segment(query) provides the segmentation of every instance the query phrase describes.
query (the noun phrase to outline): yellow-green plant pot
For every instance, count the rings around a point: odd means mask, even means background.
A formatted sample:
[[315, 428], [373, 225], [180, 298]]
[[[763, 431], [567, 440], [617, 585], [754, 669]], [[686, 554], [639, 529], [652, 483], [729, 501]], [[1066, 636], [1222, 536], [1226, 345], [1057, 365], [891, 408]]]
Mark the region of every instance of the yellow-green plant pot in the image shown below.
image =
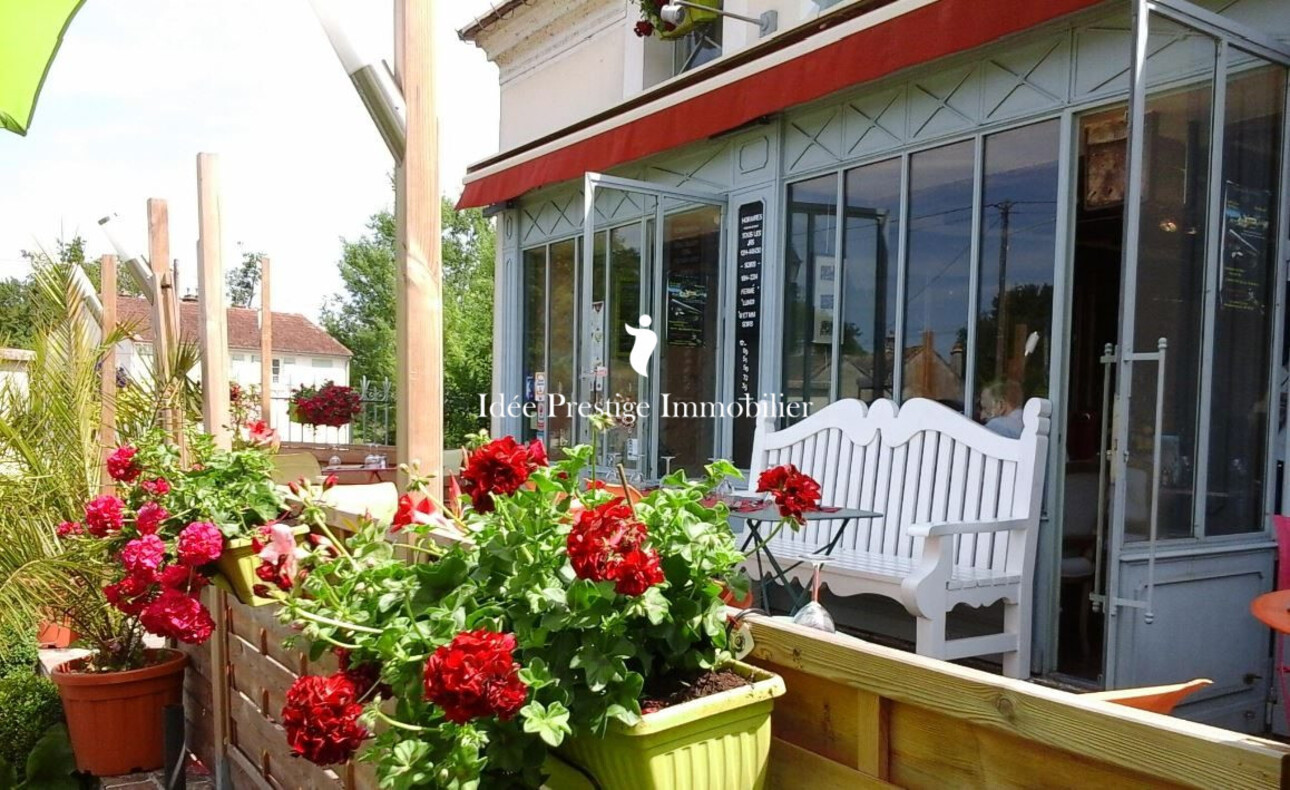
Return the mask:
[[[265, 583], [256, 575], [256, 570], [261, 562], [248, 537], [226, 541], [223, 552], [216, 563], [218, 574], [214, 579], [216, 585], [233, 593], [241, 603], [250, 606], [260, 606], [275, 602], [274, 599], [255, 595], [254, 588]], [[297, 544], [302, 543], [309, 532], [309, 527], [304, 525], [291, 528]]]
[[561, 759], [588, 772], [603, 790], [759, 790], [765, 782], [768, 767], [773, 699], [785, 693], [782, 677], [737, 661], [725, 666], [754, 682], [750, 685], [732, 689], [645, 715], [639, 724], [629, 727], [614, 720], [603, 738], [583, 737], [570, 740], [557, 751]]
[[[713, 10], [700, 9], [686, 7], [687, 13], [685, 21], [670, 31], [664, 31], [660, 28], [658, 32], [659, 37], [664, 40], [674, 40], [682, 37], [693, 31], [697, 26], [720, 18], [720, 14]], [[701, 5], [711, 9], [721, 9], [723, 0], [689, 0], [696, 5]]]

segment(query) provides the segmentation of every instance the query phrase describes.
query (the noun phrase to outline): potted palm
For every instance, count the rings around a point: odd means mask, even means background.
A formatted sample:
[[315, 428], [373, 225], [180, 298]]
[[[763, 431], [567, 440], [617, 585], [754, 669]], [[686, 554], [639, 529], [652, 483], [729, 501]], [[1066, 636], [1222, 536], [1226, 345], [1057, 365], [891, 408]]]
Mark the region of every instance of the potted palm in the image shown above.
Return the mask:
[[[678, 473], [643, 498], [595, 479], [590, 446], [566, 450], [566, 459], [550, 465], [541, 445], [477, 436], [461, 475], [461, 501], [442, 503], [421, 491], [408, 497], [390, 529], [400, 533], [400, 546], [433, 562], [403, 563], [386, 537], [387, 525], [366, 521], [346, 541], [328, 540], [305, 551], [294, 576], [282, 580], [282, 620], [292, 623], [315, 657], [330, 649], [341, 655], [341, 670], [329, 676], [303, 676], [288, 690], [281, 720], [293, 751], [319, 764], [343, 762], [365, 746], [384, 787], [538, 786], [557, 760], [591, 773], [603, 788], [681, 787], [756, 788], [765, 778], [772, 699], [784, 691], [781, 678], [733, 660], [727, 649], [727, 618], [719, 595], [743, 557], [734, 547], [723, 504], [708, 507], [704, 499], [734, 468], [720, 461], [695, 482]], [[437, 541], [447, 532], [463, 538], [445, 549]]]

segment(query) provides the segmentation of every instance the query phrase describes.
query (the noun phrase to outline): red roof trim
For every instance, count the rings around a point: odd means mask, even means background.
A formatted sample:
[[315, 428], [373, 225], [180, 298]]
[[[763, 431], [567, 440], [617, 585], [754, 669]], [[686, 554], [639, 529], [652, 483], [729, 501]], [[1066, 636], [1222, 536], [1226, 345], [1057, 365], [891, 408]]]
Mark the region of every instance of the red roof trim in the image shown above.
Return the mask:
[[718, 134], [754, 120], [900, 70], [980, 46], [1095, 5], [1102, 0], [939, 0], [796, 58], [682, 102], [663, 107], [652, 114], [466, 184], [458, 208], [496, 204], [542, 186], [581, 177], [586, 171], [599, 171]]

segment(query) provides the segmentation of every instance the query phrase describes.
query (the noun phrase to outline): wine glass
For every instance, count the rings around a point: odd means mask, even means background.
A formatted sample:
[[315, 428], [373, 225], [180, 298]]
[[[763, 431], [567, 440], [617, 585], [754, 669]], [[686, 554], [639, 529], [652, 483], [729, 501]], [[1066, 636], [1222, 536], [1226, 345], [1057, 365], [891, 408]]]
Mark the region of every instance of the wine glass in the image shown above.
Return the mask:
[[812, 562], [813, 569], [812, 588], [812, 600], [800, 609], [793, 617], [793, 623], [832, 633], [836, 632], [836, 627], [833, 619], [828, 611], [818, 602], [820, 582], [820, 571], [825, 561], [815, 558]]

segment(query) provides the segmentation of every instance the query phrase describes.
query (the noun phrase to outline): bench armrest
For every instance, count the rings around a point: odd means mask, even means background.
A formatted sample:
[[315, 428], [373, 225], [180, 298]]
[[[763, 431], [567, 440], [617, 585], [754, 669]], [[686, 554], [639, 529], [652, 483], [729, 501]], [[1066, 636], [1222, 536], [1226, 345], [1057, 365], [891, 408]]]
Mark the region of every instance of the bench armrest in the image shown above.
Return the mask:
[[1002, 519], [993, 521], [947, 522], [935, 522], [911, 525], [908, 529], [908, 534], [912, 537], [934, 537], [952, 535], [988, 533], [1000, 531], [1023, 531], [1029, 528], [1031, 524], [1030, 519]]

